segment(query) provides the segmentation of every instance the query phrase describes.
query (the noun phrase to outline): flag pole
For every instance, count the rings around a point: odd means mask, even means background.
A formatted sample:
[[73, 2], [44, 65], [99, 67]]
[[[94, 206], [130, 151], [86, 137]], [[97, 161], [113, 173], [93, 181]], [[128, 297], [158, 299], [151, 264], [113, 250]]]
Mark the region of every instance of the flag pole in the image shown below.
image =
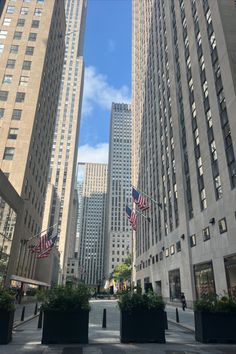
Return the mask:
[[51, 229], [52, 228], [54, 228], [58, 223], [55, 224], [46, 229], [35, 235], [28, 239], [27, 238], [27, 242], [28, 242], [37, 237], [43, 233]]
[[145, 218], [145, 220], [146, 218], [149, 223], [151, 221], [150, 217], [147, 216], [143, 214], [139, 211], [136, 209], [135, 208], [135, 212], [137, 212], [137, 214], [138, 214]]
[[132, 187], [136, 189], [138, 189], [138, 191], [139, 191], [147, 197], [156, 204], [157, 204], [157, 205], [161, 210], [162, 208], [162, 203], [160, 203], [158, 202], [147, 194], [142, 191], [138, 188], [131, 184]]

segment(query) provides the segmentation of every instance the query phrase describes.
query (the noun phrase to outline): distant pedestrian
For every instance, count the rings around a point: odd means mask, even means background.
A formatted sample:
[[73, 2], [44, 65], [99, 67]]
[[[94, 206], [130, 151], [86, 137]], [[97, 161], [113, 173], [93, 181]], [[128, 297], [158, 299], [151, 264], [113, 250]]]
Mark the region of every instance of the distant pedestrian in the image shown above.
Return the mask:
[[186, 299], [184, 293], [181, 293], [180, 299], [182, 304], [182, 308], [184, 312], [186, 307], [187, 309], [187, 306]]

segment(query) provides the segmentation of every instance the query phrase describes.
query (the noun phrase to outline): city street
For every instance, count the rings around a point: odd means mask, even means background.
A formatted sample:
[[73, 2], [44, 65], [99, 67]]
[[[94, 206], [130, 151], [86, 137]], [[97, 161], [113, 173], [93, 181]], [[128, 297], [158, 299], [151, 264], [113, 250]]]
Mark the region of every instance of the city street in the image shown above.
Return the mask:
[[[1, 354], [29, 353], [38, 354], [48, 354], [52, 353], [65, 354], [123, 354], [127, 353], [144, 354], [211, 354], [232, 354], [236, 353], [236, 345], [205, 345], [195, 342], [194, 333], [178, 325], [169, 322], [169, 328], [166, 332], [166, 344], [157, 344], [153, 343], [147, 344], [120, 344], [119, 339], [119, 311], [117, 301], [113, 300], [92, 300], [91, 305], [92, 309], [90, 313], [89, 334], [89, 345], [41, 345], [41, 340], [42, 330], [37, 328], [38, 317], [21, 325], [16, 327], [13, 334], [13, 341], [7, 345], [1, 345], [0, 350]], [[189, 325], [189, 318], [194, 315], [190, 309], [184, 313], [180, 311], [180, 319], [183, 325]], [[107, 328], [103, 330], [102, 325], [103, 309], [107, 309]], [[168, 315], [174, 323], [173, 315], [175, 308], [167, 308]]]

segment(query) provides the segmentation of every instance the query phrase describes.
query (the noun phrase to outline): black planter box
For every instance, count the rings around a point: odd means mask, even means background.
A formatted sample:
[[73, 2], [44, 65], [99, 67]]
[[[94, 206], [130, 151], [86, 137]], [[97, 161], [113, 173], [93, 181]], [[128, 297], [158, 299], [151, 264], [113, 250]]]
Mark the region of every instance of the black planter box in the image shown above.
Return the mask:
[[53, 344], [76, 343], [88, 343], [88, 331], [89, 311], [74, 311], [69, 312], [63, 311], [45, 311], [43, 315], [43, 323], [42, 344]]
[[164, 310], [143, 310], [139, 309], [131, 312], [121, 311], [120, 330], [120, 337], [122, 343], [134, 342], [141, 343], [153, 342], [160, 343], [165, 343], [165, 317]]
[[14, 317], [14, 311], [8, 311], [1, 309], [0, 310], [0, 344], [5, 344], [9, 343], [12, 339], [12, 332]]
[[236, 343], [236, 313], [230, 313], [218, 312], [214, 313], [201, 311], [194, 311], [195, 325], [195, 339], [200, 342], [205, 343]]

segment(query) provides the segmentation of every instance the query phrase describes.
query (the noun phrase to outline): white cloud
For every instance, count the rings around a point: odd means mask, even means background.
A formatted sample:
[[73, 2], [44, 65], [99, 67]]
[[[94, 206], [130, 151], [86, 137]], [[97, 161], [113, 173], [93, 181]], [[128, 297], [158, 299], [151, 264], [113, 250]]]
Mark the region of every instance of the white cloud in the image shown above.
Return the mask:
[[90, 66], [85, 69], [84, 91], [83, 98], [83, 115], [89, 115], [92, 113], [96, 106], [98, 106], [103, 109], [110, 111], [112, 102], [123, 103], [127, 103], [131, 101], [131, 97], [130, 93], [129, 88], [125, 85], [117, 89], [110, 85], [109, 84], [106, 76], [97, 72], [95, 67]]
[[95, 146], [91, 146], [88, 144], [83, 145], [79, 147], [78, 154], [78, 160], [79, 162], [98, 163], [108, 163], [108, 158], [109, 144], [107, 143], [100, 143]]

